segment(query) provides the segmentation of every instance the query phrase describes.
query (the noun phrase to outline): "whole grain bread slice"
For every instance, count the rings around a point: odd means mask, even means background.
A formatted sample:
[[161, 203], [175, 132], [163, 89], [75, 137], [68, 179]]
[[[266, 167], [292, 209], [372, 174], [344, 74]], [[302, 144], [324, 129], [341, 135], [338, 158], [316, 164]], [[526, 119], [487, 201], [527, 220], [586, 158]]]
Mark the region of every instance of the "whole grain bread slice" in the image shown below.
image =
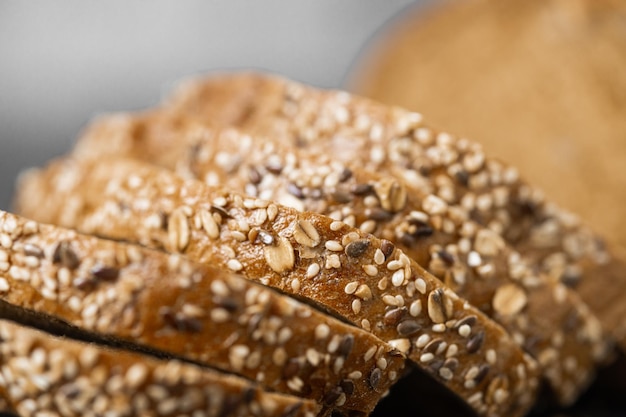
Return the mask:
[[[305, 299], [371, 332], [406, 354], [415, 364], [444, 384], [482, 415], [523, 415], [533, 402], [538, 385], [536, 364], [510, 337], [505, 330], [458, 296], [385, 239], [379, 239], [331, 218], [309, 212], [304, 213], [263, 200], [210, 187], [198, 181], [184, 180], [169, 171], [135, 161], [116, 158], [97, 163], [69, 159], [52, 164], [45, 171], [28, 173], [21, 185], [18, 206], [23, 213], [39, 220], [78, 228], [87, 233], [132, 241], [173, 252], [179, 252], [196, 261], [228, 267], [250, 279]], [[368, 377], [371, 384], [378, 385], [380, 373], [372, 372]]]
[[288, 395], [272, 393], [247, 380], [175, 360], [162, 360], [130, 351], [118, 350], [59, 337], [14, 322], [0, 319], [0, 386], [8, 406], [22, 416], [47, 415], [70, 417], [115, 415], [128, 417], [137, 416], [171, 417], [184, 415], [205, 416], [314, 417], [320, 409], [313, 401]]
[[[120, 341], [136, 344], [242, 376], [262, 384], [268, 389], [315, 400], [329, 412], [336, 408], [344, 414], [368, 415], [388, 389], [402, 375], [405, 356], [366, 331], [339, 321], [291, 298], [249, 281], [229, 270], [201, 267], [181, 257], [121, 243], [79, 234], [72, 230], [39, 224], [8, 213], [0, 213], [0, 237], [3, 247], [0, 251], [0, 298], [9, 304], [63, 321], [83, 330]], [[376, 386], [363, 377], [372, 374], [379, 376]]]

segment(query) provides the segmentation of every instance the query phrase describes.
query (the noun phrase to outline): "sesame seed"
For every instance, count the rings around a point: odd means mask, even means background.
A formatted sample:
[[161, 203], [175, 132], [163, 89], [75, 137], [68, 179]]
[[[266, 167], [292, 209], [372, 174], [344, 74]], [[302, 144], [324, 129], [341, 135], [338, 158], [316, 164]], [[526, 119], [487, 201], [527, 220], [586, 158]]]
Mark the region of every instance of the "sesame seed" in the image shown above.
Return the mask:
[[229, 259], [227, 263], [227, 267], [231, 270], [237, 272], [237, 271], [241, 271], [243, 268], [243, 266], [240, 261], [239, 261], [235, 259]]
[[317, 276], [320, 271], [320, 267], [319, 264], [315, 263], [313, 263], [307, 268], [306, 277], [308, 278], [312, 278], [316, 276]]
[[0, 278], [0, 292], [7, 292], [10, 288], [9, 284], [7, 280], [3, 278]]
[[421, 355], [420, 356], [420, 362], [425, 363], [427, 363], [433, 360], [434, 358], [434, 354], [430, 353], [425, 353]]
[[471, 333], [471, 327], [465, 323], [458, 328], [458, 332], [460, 336], [464, 337], [468, 337]]
[[421, 299], [420, 301], [419, 299], [412, 302], [409, 308], [409, 312], [411, 316], [415, 317], [419, 316], [422, 310], [422, 306]]
[[364, 264], [366, 265], [362, 265], [362, 268], [367, 275], [370, 276], [377, 276], [378, 274], [378, 269], [375, 265], [369, 264]]
[[428, 334], [421, 334], [417, 339], [415, 343], [417, 347], [421, 349], [422, 348], [428, 344], [430, 342], [431, 338]]
[[492, 349], [488, 349], [485, 356], [486, 360], [490, 365], [494, 365], [496, 363], [497, 357], [496, 351]]
[[381, 249], [379, 248], [377, 248], [374, 255], [374, 262], [378, 265], [382, 265], [385, 261], [385, 257]]
[[470, 267], [477, 267], [481, 265], [482, 263], [482, 259], [479, 253], [474, 251], [472, 251], [468, 254], [467, 261], [467, 262]]
[[355, 281], [354, 281], [347, 284], [346, 285], [344, 289], [344, 292], [347, 294], [352, 294], [357, 290], [359, 283]]
[[373, 358], [377, 350], [377, 346], [373, 346], [369, 348], [364, 355], [364, 361], [367, 362]]
[[415, 287], [421, 294], [425, 294], [426, 292], [426, 281], [421, 278], [417, 278], [415, 281]]
[[432, 331], [438, 333], [442, 333], [446, 331], [446, 325], [442, 323], [440, 323], [432, 326]]
[[299, 292], [301, 288], [301, 284], [299, 279], [295, 278], [291, 281], [291, 287], [294, 292], [297, 293]]
[[405, 276], [404, 275], [404, 270], [402, 269], [398, 269], [392, 276], [391, 281], [394, 286], [398, 287], [402, 285], [404, 281]]
[[359, 299], [355, 299], [352, 303], [352, 309], [355, 314], [359, 314], [361, 310], [362, 304], [360, 300]]
[[326, 324], [323, 323], [316, 326], [315, 331], [315, 338], [318, 339], [326, 339], [330, 334], [330, 327]]

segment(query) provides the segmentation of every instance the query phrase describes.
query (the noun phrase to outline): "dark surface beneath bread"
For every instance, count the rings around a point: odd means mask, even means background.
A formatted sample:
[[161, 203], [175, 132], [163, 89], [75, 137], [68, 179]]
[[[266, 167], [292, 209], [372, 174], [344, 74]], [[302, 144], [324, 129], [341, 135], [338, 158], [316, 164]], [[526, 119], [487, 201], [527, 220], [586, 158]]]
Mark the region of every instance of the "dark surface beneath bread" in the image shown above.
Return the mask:
[[[438, 385], [419, 372], [413, 372], [396, 383], [391, 392], [377, 407], [371, 417], [410, 417], [473, 416], [472, 411], [457, 399], [445, 393]], [[573, 406], [565, 409], [557, 409], [546, 404], [537, 406], [527, 417], [626, 417], [626, 357], [620, 355], [616, 362], [609, 367], [601, 370], [595, 383], [581, 397]]]

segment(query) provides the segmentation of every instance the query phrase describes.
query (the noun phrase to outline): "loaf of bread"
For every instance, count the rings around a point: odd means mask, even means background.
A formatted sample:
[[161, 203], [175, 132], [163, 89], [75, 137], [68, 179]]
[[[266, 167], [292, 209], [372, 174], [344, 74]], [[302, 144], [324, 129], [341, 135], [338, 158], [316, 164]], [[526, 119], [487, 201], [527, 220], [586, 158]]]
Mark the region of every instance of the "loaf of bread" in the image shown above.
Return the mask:
[[[232, 128], [219, 130], [202, 127], [199, 123], [187, 122], [162, 109], [123, 117], [123, 124], [108, 119], [97, 123], [87, 137], [110, 135], [114, 129], [121, 146], [110, 149], [119, 155], [143, 160], [176, 170], [183, 176], [201, 179], [207, 184], [216, 185], [305, 211], [317, 212], [392, 242], [408, 256], [425, 267], [459, 295], [497, 321], [538, 361], [560, 404], [571, 404], [592, 380], [597, 366], [607, 359], [611, 345], [597, 320], [577, 296], [563, 284], [551, 281], [508, 246], [498, 234], [476, 223], [462, 209], [449, 209], [437, 195], [427, 193], [423, 187], [409, 186], [403, 179], [364, 170], [357, 165], [335, 161], [332, 154], [309, 152], [271, 138], [252, 136]], [[84, 157], [101, 153], [97, 145], [93, 151], [87, 147], [92, 141], [79, 142], [77, 153]], [[166, 132], [160, 135], [158, 126]], [[106, 133], [95, 131], [106, 128]]]
[[303, 213], [274, 203], [208, 186], [198, 181], [183, 180], [170, 171], [136, 161], [116, 158], [98, 162], [67, 159], [58, 161], [40, 172], [32, 172], [23, 178], [17, 202], [20, 211], [31, 218], [76, 228], [87, 233], [135, 242], [184, 255], [203, 264], [220, 265], [242, 274], [250, 279], [300, 297], [376, 335], [407, 355], [414, 363], [463, 399], [482, 415], [523, 415], [534, 401], [538, 384], [536, 363], [520, 349], [505, 330], [446, 287], [388, 241], [375, 238], [342, 222], [310, 212]]
[[528, 260], [529, 264], [539, 264], [543, 272], [575, 289], [591, 310], [622, 345], [626, 348], [626, 303], [617, 301], [626, 290], [624, 262], [613, 255], [602, 241], [575, 216], [555, 206], [542, 193], [525, 182], [514, 168], [496, 160], [487, 158], [478, 144], [426, 126], [421, 115], [341, 92], [319, 90], [276, 77], [253, 74], [231, 74], [186, 82], [169, 100], [166, 107], [175, 115], [186, 115], [190, 120], [209, 121], [212, 125], [237, 127], [247, 133], [269, 137], [295, 145], [308, 152], [332, 154], [334, 159], [358, 164], [367, 170], [390, 174], [437, 195], [451, 207], [463, 209], [476, 222], [498, 233]]
[[[0, 227], [2, 239], [0, 278], [2, 300], [11, 305], [64, 321], [83, 330], [126, 343], [131, 343], [240, 375], [263, 384], [268, 389], [313, 399], [330, 411], [336, 408], [345, 414], [356, 413], [369, 414], [389, 388], [401, 375], [404, 365], [404, 355], [367, 332], [345, 324], [306, 305], [246, 280], [227, 270], [199, 267], [180, 257], [78, 234], [71, 230], [36, 224], [8, 213], [0, 213]], [[376, 374], [376, 385], [366, 378]]]
[[62, 416], [67, 417], [116, 415], [125, 417], [142, 416], [218, 416], [314, 417], [320, 409], [313, 401], [265, 391], [258, 385], [237, 377], [176, 360], [163, 360], [127, 350], [121, 350], [55, 336], [2, 318], [0, 325], [0, 385], [8, 410], [14, 409], [20, 416]]
[[[303, 141], [283, 140], [284, 133], [265, 137], [231, 128], [219, 129], [205, 128], [202, 124], [233, 124], [252, 131], [275, 115], [263, 113], [256, 119], [253, 111], [247, 122], [222, 120], [218, 109], [205, 109], [199, 117], [195, 108], [181, 110], [174, 104], [174, 111], [164, 107], [135, 115], [118, 116], [97, 122], [78, 143], [75, 154], [89, 159], [105, 152], [140, 159], [176, 170], [183, 176], [197, 178], [211, 185], [221, 185], [253, 196], [275, 201], [302, 211], [319, 212], [391, 241], [469, 302], [500, 322], [540, 363], [560, 403], [570, 404], [592, 380], [596, 366], [604, 361], [610, 351], [610, 345], [597, 320], [578, 296], [562, 283], [553, 281], [554, 269], [539, 268], [530, 248], [522, 247], [525, 257], [513, 250], [505, 240], [463, 205], [454, 205], [454, 200], [461, 191], [455, 181], [441, 175], [431, 179], [414, 175], [382, 175], [363, 169], [349, 158], [337, 159], [332, 151], [313, 140], [310, 146]], [[507, 189], [501, 188], [493, 194], [497, 198], [493, 211], [506, 204]], [[208, 101], [222, 99], [220, 84], [212, 87]], [[120, 145], [103, 150], [104, 138], [116, 137]], [[229, 94], [234, 102], [243, 93], [237, 86]], [[277, 94], [261, 88], [260, 97], [276, 98]], [[340, 150], [350, 145], [336, 144]]]

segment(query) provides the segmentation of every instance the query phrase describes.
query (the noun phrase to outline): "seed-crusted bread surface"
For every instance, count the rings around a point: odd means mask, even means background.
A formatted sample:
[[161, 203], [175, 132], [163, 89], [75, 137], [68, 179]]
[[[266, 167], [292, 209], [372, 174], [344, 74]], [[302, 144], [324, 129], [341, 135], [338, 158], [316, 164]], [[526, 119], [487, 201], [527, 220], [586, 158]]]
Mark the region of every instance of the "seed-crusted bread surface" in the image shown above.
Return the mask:
[[[341, 322], [291, 298], [249, 281], [228, 270], [200, 267], [177, 255], [170, 255], [134, 246], [78, 234], [74, 231], [36, 223], [8, 213], [0, 213], [0, 228], [3, 247], [0, 251], [0, 293], [4, 302], [64, 321], [81, 329], [103, 336], [142, 346], [243, 376], [263, 384], [266, 388], [315, 400], [327, 409], [369, 414], [392, 384], [402, 375], [405, 356], [369, 333]], [[376, 374], [376, 385], [367, 379]]]
[[[97, 163], [67, 159], [51, 165], [45, 171], [32, 173], [23, 180], [18, 206], [23, 213], [39, 220], [77, 228], [87, 233], [127, 240], [184, 254], [191, 259], [204, 263], [221, 265], [261, 283], [307, 299], [380, 337], [407, 355], [411, 360], [444, 384], [483, 415], [523, 415], [533, 402], [538, 384], [536, 362], [526, 355], [503, 329], [454, 293], [399, 250], [388, 240], [381, 240], [339, 221], [309, 212], [303, 213], [266, 201], [210, 187], [198, 181], [185, 181], [170, 171], [135, 161], [117, 158]], [[370, 380], [379, 381], [377, 373], [370, 375]], [[46, 202], [46, 210], [40, 210], [42, 200]]]
[[[501, 235], [472, 218], [472, 213], [461, 206], [449, 204], [457, 191], [456, 186], [449, 178], [439, 176], [431, 183], [389, 174], [383, 175], [362, 169], [359, 162], [340, 161], [324, 149], [246, 133], [234, 128], [205, 128], [200, 123], [201, 119], [161, 108], [132, 116], [126, 115], [100, 120], [79, 143], [75, 153], [84, 159], [102, 154], [101, 145], [113, 131], [122, 144], [118, 147], [109, 147], [106, 152], [139, 159], [177, 170], [182, 176], [200, 179], [211, 185], [219, 185], [260, 198], [274, 201], [304, 211], [318, 212], [392, 242], [466, 300], [502, 324], [518, 343], [538, 360], [561, 405], [573, 402], [592, 380], [597, 366], [607, 359], [612, 348], [598, 321], [576, 294], [509, 246]], [[504, 206], [506, 193], [499, 193], [496, 206]], [[441, 188], [439, 192], [430, 192], [435, 185]]]
[[203, 416], [314, 417], [320, 409], [313, 401], [264, 391], [260, 386], [240, 378], [174, 360], [165, 361], [128, 351], [122, 351], [53, 336], [3, 319], [0, 323], [0, 383], [6, 402], [21, 416], [45, 415], [70, 417], [115, 415], [128, 417], [137, 416], [171, 417], [185, 415]]
[[538, 263], [547, 275], [577, 290], [591, 310], [622, 345], [626, 348], [626, 304], [617, 300], [626, 290], [623, 261], [607, 250], [605, 244], [574, 215], [559, 208], [546, 199], [542, 192], [527, 184], [513, 167], [486, 157], [479, 144], [425, 126], [421, 115], [341, 92], [319, 90], [277, 77], [243, 73], [211, 77], [187, 82], [171, 97], [167, 105], [174, 114], [207, 121], [214, 125], [233, 126], [254, 134], [292, 143], [310, 152], [330, 153], [338, 160], [357, 163], [369, 171], [390, 173], [439, 196], [450, 206], [462, 207], [477, 222], [497, 232], [532, 264]]

